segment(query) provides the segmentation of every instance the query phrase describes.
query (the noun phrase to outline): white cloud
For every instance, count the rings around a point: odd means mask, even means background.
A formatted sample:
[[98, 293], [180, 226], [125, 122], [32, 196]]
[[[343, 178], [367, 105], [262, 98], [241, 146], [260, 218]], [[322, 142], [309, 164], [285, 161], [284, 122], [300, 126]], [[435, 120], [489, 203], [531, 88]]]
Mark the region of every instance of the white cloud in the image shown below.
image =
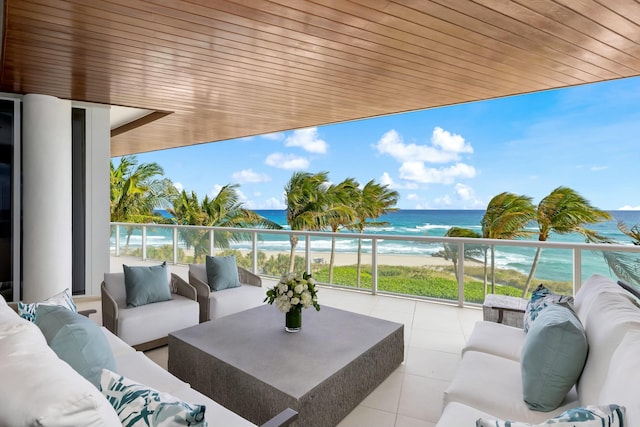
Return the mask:
[[640, 210], [640, 205], [633, 207], [629, 205], [625, 205], [625, 206], [619, 208], [618, 210]]
[[[384, 172], [380, 179], [380, 183], [387, 186], [391, 189], [407, 189], [414, 190], [418, 188], [418, 186], [416, 183], [410, 182], [399, 183], [394, 181], [391, 177], [389, 173]], [[360, 187], [364, 186], [361, 182]]]
[[268, 175], [255, 172], [251, 169], [245, 169], [240, 171], [232, 173], [232, 178], [236, 181], [240, 183], [259, 183], [271, 181], [271, 179]]
[[458, 183], [455, 186], [455, 191], [457, 195], [460, 199], [465, 200], [465, 201], [474, 199], [475, 196], [474, 191], [470, 186], [464, 184]]
[[278, 199], [274, 197], [271, 197], [265, 201], [264, 206], [263, 204], [263, 209], [284, 209], [287, 207], [286, 206], [281, 199]]
[[433, 183], [444, 184], [452, 184], [457, 178], [472, 178], [476, 176], [476, 171], [474, 167], [463, 163], [457, 163], [449, 167], [437, 168], [426, 168], [424, 163], [419, 161], [408, 161], [403, 163], [399, 170], [401, 178], [425, 184]]
[[451, 206], [453, 202], [452, 201], [451, 197], [449, 195], [445, 195], [445, 196], [438, 198], [437, 198], [434, 200], [437, 205], [444, 206]]
[[317, 127], [295, 130], [292, 134], [285, 139], [285, 146], [290, 147], [300, 147], [308, 152], [324, 154], [328, 149], [328, 143], [325, 141], [319, 138]]
[[417, 194], [413, 193], [407, 195], [407, 200], [419, 200], [420, 198]]
[[178, 192], [182, 192], [184, 189], [184, 187], [182, 183], [178, 182], [174, 182], [173, 184], [176, 189]]
[[222, 188], [223, 186], [219, 184], [215, 184], [212, 189], [210, 194], [212, 198], [217, 196]]
[[460, 153], [473, 153], [473, 148], [459, 135], [453, 134], [438, 127], [436, 127], [433, 132], [431, 139], [431, 145], [410, 143], [405, 143], [401, 135], [394, 130], [391, 130], [384, 134], [374, 147], [382, 154], [387, 154], [401, 162], [417, 161], [421, 162], [438, 163], [446, 163], [460, 160]]
[[282, 132], [273, 132], [275, 133], [271, 133], [260, 135], [260, 137], [269, 140], [276, 141], [280, 141], [284, 139], [286, 135]]
[[395, 188], [395, 184], [389, 173], [385, 172], [384, 172], [380, 179], [380, 183], [389, 187], [390, 188]]
[[303, 157], [296, 156], [292, 154], [272, 153], [265, 160], [265, 164], [276, 168], [292, 170], [297, 169], [305, 169], [309, 167], [309, 160]]
[[608, 166], [594, 166], [589, 169], [592, 171], [600, 171], [607, 170], [608, 168]]

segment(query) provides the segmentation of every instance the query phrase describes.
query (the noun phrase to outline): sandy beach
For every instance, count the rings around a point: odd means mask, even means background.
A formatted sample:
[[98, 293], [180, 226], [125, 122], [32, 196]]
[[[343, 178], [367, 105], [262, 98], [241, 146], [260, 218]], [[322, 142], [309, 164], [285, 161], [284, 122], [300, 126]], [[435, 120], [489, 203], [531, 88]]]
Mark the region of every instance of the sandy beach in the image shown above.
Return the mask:
[[[409, 266], [412, 267], [431, 267], [452, 266], [452, 262], [441, 257], [412, 255], [378, 254], [377, 259], [379, 265]], [[357, 253], [349, 253], [337, 252], [335, 255], [335, 266], [355, 265], [357, 262]], [[326, 252], [315, 252], [311, 251], [310, 256], [312, 263], [321, 264], [329, 264], [331, 254]], [[266, 251], [260, 251], [265, 253], [267, 257], [276, 256], [280, 253], [288, 256], [290, 252]], [[365, 252], [362, 256], [362, 264], [371, 264], [371, 254]], [[465, 260], [465, 265], [482, 265], [481, 263], [467, 260]], [[304, 252], [296, 252], [297, 256], [304, 257]], [[249, 251], [239, 251], [246, 255]]]

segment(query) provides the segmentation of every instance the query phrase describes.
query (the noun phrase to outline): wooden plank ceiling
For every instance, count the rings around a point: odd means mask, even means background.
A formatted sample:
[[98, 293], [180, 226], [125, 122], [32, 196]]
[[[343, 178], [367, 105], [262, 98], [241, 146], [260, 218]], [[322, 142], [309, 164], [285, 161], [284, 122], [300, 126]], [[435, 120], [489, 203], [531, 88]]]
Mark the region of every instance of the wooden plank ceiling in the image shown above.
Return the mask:
[[171, 113], [151, 123], [112, 137], [112, 155], [116, 156], [376, 116], [640, 75], [640, 5], [632, 0], [243, 0], [5, 0], [4, 45], [1, 68], [0, 91], [48, 94], [63, 98], [148, 109]]

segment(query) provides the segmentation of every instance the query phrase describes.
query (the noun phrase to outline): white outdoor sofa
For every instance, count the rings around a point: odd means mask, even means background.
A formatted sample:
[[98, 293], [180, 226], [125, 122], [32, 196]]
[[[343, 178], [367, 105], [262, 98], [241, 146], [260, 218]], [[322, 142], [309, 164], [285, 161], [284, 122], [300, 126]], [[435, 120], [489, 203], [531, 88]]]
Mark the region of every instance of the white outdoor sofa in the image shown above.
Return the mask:
[[574, 309], [584, 327], [589, 347], [586, 363], [577, 384], [567, 395], [562, 405], [552, 412], [541, 412], [530, 410], [523, 400], [520, 358], [526, 335], [522, 329], [486, 321], [478, 322], [462, 351], [462, 357], [456, 373], [444, 395], [444, 408], [436, 427], [451, 427], [474, 426], [477, 418], [510, 420], [538, 424], [572, 407], [615, 404], [626, 407], [626, 426], [640, 426], [640, 330], [640, 307], [637, 299], [611, 279], [595, 274], [585, 282], [575, 296]]
[[[46, 427], [78, 426], [89, 427], [112, 427], [121, 425], [115, 411], [99, 390], [64, 361], [48, 346], [45, 337], [36, 325], [19, 317], [15, 310], [0, 296], [0, 379], [0, 425], [15, 427], [41, 426]], [[210, 426], [239, 427], [256, 427], [255, 425], [192, 388], [160, 367], [143, 353], [135, 350], [105, 328], [99, 327], [106, 337], [114, 357], [117, 373], [138, 383], [172, 395], [188, 403], [206, 405], [205, 419]], [[297, 418], [297, 413], [290, 409], [285, 409], [261, 427], [286, 427]]]
[[237, 267], [239, 279], [241, 286], [217, 291], [212, 291], [208, 284], [206, 268], [205, 264], [189, 264], [189, 284], [193, 286], [197, 292], [197, 299], [200, 306], [200, 322], [204, 322], [210, 320], [232, 314], [258, 306], [262, 304], [266, 296], [266, 292], [262, 287], [262, 281], [260, 277], [241, 267]]

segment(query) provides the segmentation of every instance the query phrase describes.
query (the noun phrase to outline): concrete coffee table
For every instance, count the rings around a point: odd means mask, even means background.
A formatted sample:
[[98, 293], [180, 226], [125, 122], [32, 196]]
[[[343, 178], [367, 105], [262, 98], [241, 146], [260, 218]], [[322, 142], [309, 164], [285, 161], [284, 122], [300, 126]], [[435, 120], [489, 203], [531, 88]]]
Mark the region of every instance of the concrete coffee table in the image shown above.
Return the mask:
[[273, 306], [265, 305], [174, 332], [169, 335], [169, 351], [168, 368], [170, 372], [219, 403], [254, 423], [260, 425], [286, 408], [291, 408], [299, 412], [299, 418], [293, 425], [306, 427], [335, 426], [393, 371], [402, 363], [404, 356], [404, 325], [323, 306], [319, 313], [312, 309], [303, 310], [302, 331], [292, 334], [284, 331], [284, 315]]

